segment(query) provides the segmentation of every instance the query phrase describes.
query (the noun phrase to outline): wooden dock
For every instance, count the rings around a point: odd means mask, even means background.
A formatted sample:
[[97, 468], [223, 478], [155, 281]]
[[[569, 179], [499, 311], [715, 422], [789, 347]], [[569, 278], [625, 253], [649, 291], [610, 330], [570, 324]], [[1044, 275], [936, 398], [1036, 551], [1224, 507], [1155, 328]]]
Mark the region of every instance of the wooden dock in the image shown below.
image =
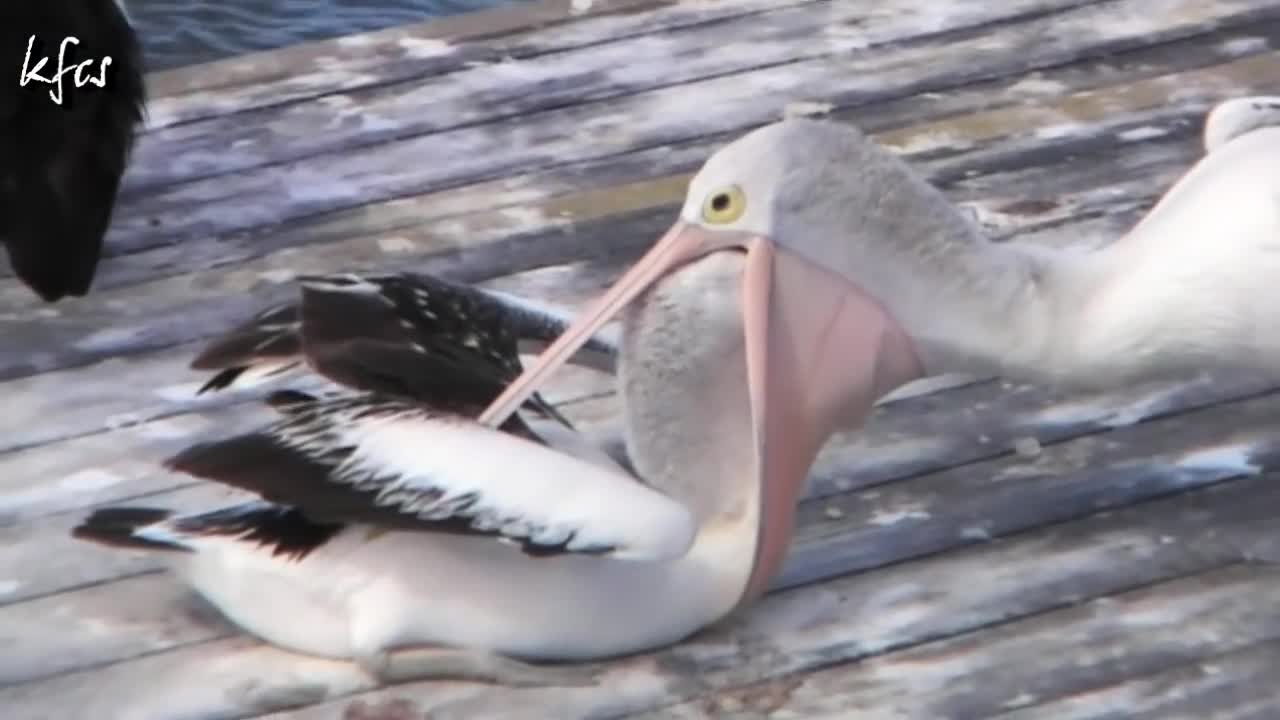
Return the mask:
[[[668, 650], [605, 664], [599, 687], [518, 690], [463, 683], [426, 683], [375, 689], [353, 666], [282, 653], [237, 632], [163, 571], [158, 558], [73, 542], [67, 532], [92, 506], [129, 501], [192, 509], [223, 501], [224, 491], [161, 470], [158, 461], [206, 434], [243, 430], [266, 416], [250, 397], [193, 398], [201, 377], [185, 368], [198, 342], [293, 292], [297, 272], [415, 268], [574, 306], [604, 287], [672, 221], [689, 174], [723, 141], [792, 110], [854, 122], [898, 149], [1002, 238], [1053, 244], [1104, 242], [1123, 233], [1199, 155], [1204, 111], [1224, 98], [1280, 89], [1280, 0], [844, 0], [552, 0], [244, 57], [151, 76], [152, 113], [129, 177], [94, 296], [46, 308], [0, 269], [0, 716], [8, 720], [164, 720], [249, 717], [369, 720], [437, 718], [859, 718], [863, 720], [1280, 719], [1280, 570], [1266, 561], [1280, 559], [1280, 400], [1275, 387], [1248, 376], [1197, 378], [1100, 397], [1074, 397], [996, 381], [972, 382], [885, 403], [862, 434], [835, 437], [816, 466], [792, 556], [773, 593], [751, 611]], [[570, 372], [550, 396], [584, 425], [609, 423], [615, 407], [605, 378]]]

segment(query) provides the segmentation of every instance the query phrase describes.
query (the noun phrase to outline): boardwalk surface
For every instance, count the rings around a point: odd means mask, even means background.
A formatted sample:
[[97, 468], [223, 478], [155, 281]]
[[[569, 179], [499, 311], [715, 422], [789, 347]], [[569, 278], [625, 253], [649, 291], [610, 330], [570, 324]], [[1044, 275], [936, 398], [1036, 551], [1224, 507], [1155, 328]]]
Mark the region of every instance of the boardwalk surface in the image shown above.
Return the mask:
[[[834, 438], [815, 468], [793, 553], [775, 592], [750, 612], [675, 647], [606, 665], [598, 688], [514, 690], [454, 682], [375, 689], [353, 666], [284, 654], [237, 633], [163, 572], [155, 557], [75, 543], [67, 531], [91, 506], [131, 500], [191, 509], [222, 501], [223, 491], [160, 470], [157, 461], [202, 436], [247, 428], [265, 416], [251, 398], [194, 399], [199, 377], [184, 367], [197, 343], [290, 293], [296, 272], [418, 268], [574, 306], [606, 284], [670, 222], [689, 173], [724, 140], [796, 107], [858, 124], [906, 154], [956, 201], [972, 207], [998, 238], [1057, 245], [1104, 242], [1124, 232], [1198, 155], [1202, 113], [1224, 97], [1280, 91], [1280, 6], [1278, 0], [616, 1], [559, 0], [271, 52], [153, 76], [154, 101], [92, 299], [45, 308], [0, 269], [0, 718], [11, 720], [219, 718], [577, 718], [1152, 719], [1280, 718], [1280, 571], [1264, 561], [1279, 558], [1280, 401], [1273, 386], [1245, 376], [1198, 378], [1086, 399], [986, 380], [885, 403], [862, 434]], [[579, 421], [608, 423], [615, 408], [606, 381], [570, 373], [552, 395]]]

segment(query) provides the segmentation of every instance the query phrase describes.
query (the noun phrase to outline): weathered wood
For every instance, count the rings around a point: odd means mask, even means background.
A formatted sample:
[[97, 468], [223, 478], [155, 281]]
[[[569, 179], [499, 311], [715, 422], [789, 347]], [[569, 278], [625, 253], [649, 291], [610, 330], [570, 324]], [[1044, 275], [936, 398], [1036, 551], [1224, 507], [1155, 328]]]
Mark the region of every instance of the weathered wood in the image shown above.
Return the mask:
[[[1273, 503], [1280, 500], [1280, 488], [1270, 476], [1241, 479], [1224, 485], [893, 566], [877, 572], [840, 577], [825, 584], [773, 594], [741, 617], [660, 653], [610, 663], [601, 687], [578, 690], [516, 690], [446, 683], [401, 686], [377, 691], [370, 699], [408, 698], [422, 710], [441, 711], [431, 717], [521, 717], [520, 710], [538, 717], [611, 717], [658, 707], [690, 697], [868, 657], [895, 658], [902, 649], [1066, 607], [1083, 600], [1141, 588], [1172, 579], [1197, 575], [1240, 561], [1240, 547], [1273, 531]], [[154, 718], [159, 707], [173, 712], [203, 710], [201, 717], [243, 717], [246, 689], [287, 707], [369, 686], [351, 667], [288, 655], [239, 639], [183, 648], [89, 672], [72, 673], [0, 691], [0, 701], [20, 717], [97, 718], [77, 713], [120, 707], [120, 718]], [[279, 717], [313, 720], [338, 718], [349, 701], [344, 700]], [[1121, 602], [1110, 607], [1114, 627], [1151, 614], [1140, 604]], [[1226, 601], [1233, 612], [1253, 592], [1269, 591], [1273, 578]], [[669, 708], [654, 713], [653, 718], [682, 717]], [[1068, 664], [1075, 655], [1059, 650], [1053, 656]], [[964, 656], [957, 654], [951, 670], [962, 668]], [[1059, 626], [1066, 641], [1070, 627]]]
[[[349, 665], [294, 656], [246, 639], [194, 601], [152, 556], [73, 542], [66, 532], [90, 505], [130, 502], [196, 509], [229, 501], [227, 490], [163, 472], [157, 461], [197, 437], [239, 431], [269, 416], [243, 396], [194, 400], [189, 341], [218, 332], [291, 289], [294, 271], [423, 268], [574, 306], [601, 288], [669, 223], [689, 172], [730, 135], [778, 116], [793, 101], [872, 130], [978, 215], [996, 237], [1057, 245], [1094, 244], [1119, 235], [1199, 153], [1199, 119], [1210, 104], [1231, 95], [1271, 91], [1280, 59], [1280, 5], [1251, 2], [1021, 0], [1013, 5], [886, 3], [871, 9], [815, 0], [685, 3], [624, 0], [573, 18], [568, 1], [526, 8], [553, 25], [416, 26], [239, 59], [153, 78], [158, 100], [95, 298], [50, 309], [33, 302], [0, 268], [0, 391], [7, 408], [0, 440], [0, 646], [0, 703], [6, 718], [241, 717], [276, 708], [323, 703], [288, 717], [338, 718], [370, 681]], [[1137, 717], [1263, 717], [1275, 699], [1265, 671], [1274, 656], [1276, 577], [1240, 561], [1280, 558], [1274, 478], [1249, 474], [1280, 467], [1280, 444], [1271, 435], [1280, 405], [1269, 383], [1246, 376], [1160, 384], [1090, 399], [983, 381], [886, 404], [864, 434], [837, 436], [819, 460], [801, 510], [797, 542], [775, 592], [753, 611], [670, 649], [604, 665], [606, 682], [596, 689], [523, 691], [448, 683], [382, 689], [363, 696], [368, 702], [402, 699], [435, 717], [814, 716], [857, 708], [867, 717], [1098, 717], [1108, 703], [1131, 702]], [[563, 379], [555, 395], [588, 430], [614, 425], [617, 407], [605, 377], [583, 372]], [[1044, 446], [1032, 454], [1010, 452], [1028, 437]]]
[[[860, 5], [844, 3], [813, 3], [655, 34], [647, 34], [524, 59], [496, 59], [450, 73], [323, 97], [322, 101], [278, 105], [256, 112], [227, 115], [148, 133], [134, 157], [128, 181], [134, 189], [141, 190], [334, 152], [349, 152], [389, 141], [519, 117], [525, 126], [541, 111], [641, 93], [651, 90], [802, 61], [920, 40], [941, 31], [950, 33], [1028, 14], [1038, 15], [1097, 2], [1093, 0], [1019, 0], [999, 5], [972, 0], [951, 3], [943, 24], [913, 3], [897, 0], [881, 4], [871, 15]], [[448, 153], [422, 154], [422, 165], [445, 164]], [[487, 151], [494, 155], [515, 138], [491, 138]], [[822, 35], [823, 42], [805, 41]]]
[[[1098, 436], [1083, 437], [1044, 448], [1034, 459], [1013, 455], [878, 485], [872, 489], [852, 487], [830, 496], [810, 499], [801, 504], [796, 544], [775, 586], [787, 587], [820, 581], [855, 571], [895, 565], [909, 559], [983, 541], [1018, 531], [1213, 484], [1280, 465], [1280, 442], [1266, 429], [1280, 421], [1280, 401], [1270, 395], [1150, 421]], [[0, 545], [0, 566], [17, 570], [12, 582], [21, 583], [10, 596], [11, 608], [55, 601], [70, 609], [85, 601], [100, 607], [102, 600], [57, 593], [90, 583], [104, 587], [113, 579], [162, 567], [162, 556], [82, 545], [67, 535], [76, 515], [45, 517], [24, 537], [16, 525], [10, 541]], [[187, 511], [226, 503], [231, 493], [204, 483], [161, 495], [148, 493], [146, 502]], [[116, 651], [109, 647], [90, 650], [98, 641], [85, 637], [82, 650], [102, 660]], [[1046, 413], [1052, 421], [1078, 421], [1078, 414]], [[37, 565], [21, 565], [21, 559], [41, 553], [49, 559]], [[16, 632], [39, 633], [39, 627], [28, 625]], [[953, 419], [951, 423], [977, 429], [981, 426]], [[49, 597], [12, 604], [13, 599]]]
[[149, 77], [149, 88], [154, 97], [148, 127], [156, 128], [378, 84], [463, 68], [472, 63], [531, 56], [741, 16], [809, 0], [749, 0], [737, 2], [676, 3], [671, 0], [593, 0], [587, 7], [569, 0], [540, 0], [335, 39], [304, 43], [266, 52], [257, 52], [200, 65], [157, 73]]
[[[1008, 112], [1056, 100], [1074, 90], [1102, 89], [1090, 96], [1080, 95], [1064, 110], [1072, 115], [1090, 109], [1098, 116], [1122, 109], [1139, 110], [1136, 100], [1146, 98], [1154, 106], [1169, 104], [1175, 96], [1185, 103], [1187, 88], [1204, 88], [1208, 94], [1220, 89], [1222, 95], [1248, 91], [1252, 85], [1248, 72], [1253, 62], [1234, 63], [1187, 74], [1168, 72], [1262, 52], [1272, 37], [1280, 38], [1280, 23], [1270, 22], [1107, 56], [1101, 59], [1039, 71], [936, 93], [845, 110], [833, 109], [833, 116], [854, 121], [870, 130], [896, 128], [942, 116], [949, 116], [930, 138], [955, 136], [945, 125], [967, 110], [1013, 101], [1017, 104], [989, 118], [982, 112], [963, 122], [967, 129], [952, 141], [960, 146], [1003, 134], [1018, 134], [1035, 123]], [[457, 190], [377, 204], [354, 211], [334, 213], [320, 221], [214, 240], [200, 239], [115, 258], [104, 266], [96, 286], [102, 288], [226, 262], [227, 257], [253, 257], [277, 248], [321, 243], [332, 237], [369, 237], [409, 226], [427, 224], [440, 215], [439, 201], [449, 196], [454, 214], [468, 208], [505, 206], [588, 188], [609, 187], [641, 178], [694, 168], [719, 141], [714, 138], [680, 146], [642, 150], [603, 160], [572, 164]], [[0, 306], [17, 307], [30, 299], [21, 293], [0, 294]], [[881, 139], [901, 143], [895, 132]], [[1148, 79], [1155, 67], [1167, 74]], [[1057, 114], [1050, 121], [1059, 123], [1065, 115]], [[666, 201], [674, 204], [680, 190]], [[1270, 77], [1264, 71], [1251, 77]], [[1205, 94], [1205, 104], [1215, 96]]]
[[[1125, 505], [1278, 466], [1280, 444], [1266, 428], [1280, 414], [1280, 402], [1271, 394], [1170, 416], [1045, 447], [1031, 458], [1016, 453], [988, 463], [971, 464], [811, 500], [800, 505], [795, 555], [784, 565], [777, 586], [810, 583], [840, 573], [875, 568], [912, 557]], [[904, 443], [928, 453], [929, 434], [905, 439]]]
[[[84, 588], [75, 594], [48, 597], [6, 608], [0, 628], [0, 639], [7, 651], [0, 657], [0, 687], [18, 685], [30, 679], [54, 676], [68, 670], [90, 668], [102, 663], [152, 653], [176, 646], [202, 642], [234, 631], [216, 613], [190, 600], [187, 591], [167, 576], [154, 573], [123, 580], [116, 584]], [[120, 604], [119, 599], [129, 597], [128, 604]]]
[[[165, 362], [117, 360], [71, 374], [75, 382], [51, 373], [9, 383], [28, 391], [12, 395], [15, 407], [35, 418], [61, 411], [58, 425], [33, 422], [12, 432], [12, 443], [36, 445], [58, 432], [76, 439], [0, 455], [0, 517], [14, 527], [8, 555], [16, 560], [49, 543], [74, 549], [62, 535], [67, 528], [40, 520], [47, 515], [184, 487], [192, 480], [162, 471], [160, 461], [198, 438], [241, 431], [267, 420], [272, 415], [254, 403], [203, 415], [186, 415], [242, 402], [248, 395], [202, 400], [190, 397], [205, 377], [183, 369], [195, 348], [165, 354]], [[1046, 444], [1170, 413], [1255, 395], [1271, 386], [1260, 378], [1240, 377], [1228, 382], [1199, 378], [1186, 382], [1156, 383], [1101, 397], [1070, 398], [1026, 386], [978, 384], [913, 398], [879, 408], [864, 431], [834, 437], [814, 468], [809, 496], [826, 497], [1009, 452], [1017, 438], [1033, 437]], [[606, 377], [584, 371], [563, 380], [561, 395], [553, 388], [550, 397], [567, 399], [595, 394], [609, 387]], [[60, 584], [52, 586], [28, 578], [13, 600], [85, 581], [84, 575], [59, 565], [42, 574]], [[130, 560], [122, 569], [109, 558], [82, 557], [80, 562], [95, 582], [136, 569]], [[613, 398], [605, 396], [588, 409], [567, 409], [574, 420], [600, 423], [617, 413]], [[557, 272], [541, 280], [555, 283], [560, 293], [593, 293], [600, 281], [572, 281]], [[494, 283], [498, 288], [536, 293], [536, 285]], [[58, 408], [71, 402], [70, 392], [82, 403], [69, 411]], [[177, 373], [179, 381], [161, 384], [165, 372]], [[149, 386], [150, 396], [137, 391]]]
[[648, 716], [677, 719], [715, 717], [746, 699], [773, 717], [825, 717], [827, 713], [852, 711], [865, 718], [937, 718], [951, 720], [979, 720], [1035, 701], [1043, 695], [1091, 689], [1122, 678], [1137, 677], [1176, 666], [1218, 651], [1247, 647], [1259, 641], [1280, 639], [1280, 609], [1260, 607], [1253, 596], [1280, 592], [1280, 570], [1240, 564], [1093, 600], [1089, 603], [986, 629], [983, 633], [942, 640], [854, 665], [833, 667], [756, 693], [741, 691]]
[[623, 96], [605, 105], [573, 105], [524, 118], [515, 118], [312, 157], [306, 161], [255, 168], [226, 177], [186, 183], [146, 195], [146, 215], [122, 214], [112, 229], [113, 253], [252, 228], [406, 195], [471, 183], [542, 166], [607, 157], [635, 149], [686, 142], [709, 134], [734, 132], [779, 118], [785, 105], [798, 99], [845, 104], [862, 104], [933, 91], [1103, 55], [1152, 42], [1205, 33], [1219, 24], [1257, 22], [1280, 12], [1245, 0], [1159, 0], [1161, 7], [1135, 16], [1125, 4], [1090, 6], [1009, 26], [993, 39], [979, 43], [956, 43], [944, 35], [925, 42], [905, 43], [863, 56], [821, 58]]
[[1274, 716], [1280, 705], [1280, 683], [1276, 682], [1275, 668], [1280, 666], [1280, 641], [1272, 640], [1258, 643], [1237, 651], [1211, 655], [1162, 672], [1059, 699], [1049, 699], [1026, 708], [998, 715], [1006, 720], [1260, 720]]
[[[659, 188], [666, 194], [667, 183], [641, 187], [612, 206], [596, 207], [584, 202], [593, 195], [536, 203], [526, 209], [478, 213], [466, 221], [444, 221], [422, 228], [312, 246], [307, 253], [284, 251], [202, 274], [197, 285], [184, 275], [97, 294], [96, 301], [53, 311], [40, 309], [14, 319], [5, 333], [16, 341], [14, 349], [0, 348], [0, 377], [13, 377], [186, 341], [224, 329], [294, 289], [277, 285], [297, 273], [401, 267], [408, 261], [425, 270], [470, 279], [583, 255], [585, 247], [601, 258], [631, 259], [671, 221], [666, 207], [647, 208]], [[987, 188], [998, 187], [1006, 198], [1022, 187], [1045, 193], [1084, 190], [1095, 198], [1094, 212], [1106, 207], [1131, 209], [1135, 198], [1098, 191], [1097, 176], [1111, 166], [1086, 158], [1075, 163], [1077, 169], [1039, 166], [1019, 171], [1019, 156], [995, 144], [971, 150], [966, 156], [980, 166], [991, 154], [999, 157], [1011, 184], [1000, 186], [996, 175], [986, 176]], [[1131, 180], [1143, 203], [1151, 200], [1154, 191], [1172, 181], [1199, 152], [1195, 142], [1175, 136], [1168, 146], [1107, 127], [1108, 132], [1061, 139], [1082, 156], [1092, 141], [1100, 150], [1116, 150], [1118, 144], [1143, 142], [1151, 167], [1122, 158], [1130, 167], [1115, 168], [1113, 182]], [[955, 157], [937, 160], [957, 185], [954, 175], [964, 176], [963, 161]], [[1044, 207], [1057, 208], [1061, 218], [1080, 207], [1070, 198], [1056, 198]], [[1149, 111], [1129, 119], [1143, 127], [1160, 120]], [[1024, 150], [1035, 161], [1044, 162], [1039, 150]], [[130, 297], [129, 303], [113, 302], [114, 297]], [[964, 178], [962, 184], [978, 183], [976, 178]], [[1027, 173], [1038, 176], [1028, 184]]]

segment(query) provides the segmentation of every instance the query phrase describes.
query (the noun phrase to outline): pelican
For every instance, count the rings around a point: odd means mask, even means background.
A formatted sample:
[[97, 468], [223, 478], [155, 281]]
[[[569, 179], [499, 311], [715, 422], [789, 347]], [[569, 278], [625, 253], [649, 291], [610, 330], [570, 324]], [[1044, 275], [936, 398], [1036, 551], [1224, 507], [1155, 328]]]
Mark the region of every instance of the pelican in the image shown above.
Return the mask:
[[730, 302], [742, 270], [742, 256], [728, 252], [691, 264], [659, 285], [629, 313], [618, 334], [598, 333], [572, 360], [589, 368], [616, 369], [626, 402], [627, 446], [635, 474], [547, 411], [545, 402], [525, 403], [495, 431], [473, 419], [520, 370], [517, 350], [541, 348], [565, 331], [569, 320], [514, 297], [421, 275], [336, 275], [302, 278], [299, 304], [272, 308], [207, 346], [192, 364], [213, 374], [206, 393], [264, 384], [281, 419], [259, 430], [189, 447], [168, 462], [169, 468], [252, 492], [256, 498], [187, 515], [156, 507], [110, 507], [93, 511], [72, 533], [83, 540], [163, 553], [186, 582], [240, 628], [279, 647], [305, 654], [353, 661], [379, 683], [450, 676], [511, 684], [581, 684], [593, 680], [587, 670], [535, 661], [590, 661], [673, 643], [728, 614], [748, 599], [762, 496], [748, 408], [739, 316]]
[[1256, 129], [1280, 124], [1280, 96], [1251, 96], [1231, 99], [1220, 103], [1210, 110], [1206, 118], [1203, 130], [1203, 143], [1206, 153], [1212, 152], [1234, 138]]
[[788, 546], [796, 491], [821, 445], [836, 426], [859, 427], [877, 398], [914, 379], [937, 375], [997, 376], [1070, 388], [1102, 389], [1212, 368], [1275, 370], [1280, 364], [1280, 292], [1280, 128], [1269, 126], [1279, 104], [1271, 97], [1224, 102], [1211, 113], [1203, 140], [1208, 151], [1125, 236], [1099, 249], [1060, 249], [989, 241], [976, 224], [901, 160], [847, 124], [793, 118], [749, 132], [715, 153], [692, 179], [679, 218], [667, 233], [479, 416], [482, 423], [500, 422], [602, 324], [693, 264], [728, 253], [745, 253], [741, 281], [730, 291], [695, 294], [740, 316], [751, 422], [765, 493], [750, 594], [760, 590]]
[[[0, 5], [0, 55], [7, 77], [0, 85], [0, 236], [16, 276], [47, 302], [86, 294], [92, 283], [145, 100], [141, 50], [122, 4], [109, 0], [7, 0]], [[66, 71], [58, 81], [59, 67]]]

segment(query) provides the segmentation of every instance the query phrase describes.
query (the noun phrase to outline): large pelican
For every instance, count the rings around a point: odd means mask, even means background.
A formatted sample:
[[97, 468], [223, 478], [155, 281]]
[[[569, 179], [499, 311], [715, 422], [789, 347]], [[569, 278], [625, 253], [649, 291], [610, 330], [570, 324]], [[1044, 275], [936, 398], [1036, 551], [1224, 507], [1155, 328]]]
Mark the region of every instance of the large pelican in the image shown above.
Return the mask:
[[667, 234], [481, 415], [481, 422], [498, 422], [606, 320], [696, 261], [744, 251], [742, 278], [730, 292], [704, 288], [700, 301], [742, 317], [752, 427], [765, 490], [778, 493], [765, 500], [751, 591], [757, 591], [777, 565], [789, 541], [795, 490], [835, 422], [862, 423], [876, 399], [895, 387], [925, 375], [957, 373], [1098, 389], [1204, 369], [1247, 368], [1275, 372], [1280, 365], [1280, 152], [1280, 127], [1272, 127], [1280, 104], [1275, 98], [1245, 98], [1221, 104], [1208, 117], [1204, 138], [1206, 153], [1126, 236], [1095, 250], [1058, 250], [1016, 243], [995, 244], [906, 163], [846, 124], [793, 118], [750, 132], [714, 154], [691, 181], [679, 219]]
[[[92, 284], [121, 181], [143, 111], [145, 95], [141, 50], [121, 3], [111, 0], [6, 0], [0, 3], [0, 63], [5, 68], [0, 90], [0, 242], [5, 245], [15, 274], [47, 302], [86, 294]], [[59, 67], [67, 71], [58, 81]]]
[[[284, 418], [256, 432], [191, 447], [169, 461], [173, 469], [254, 492], [262, 499], [188, 515], [147, 507], [106, 508], [92, 513], [74, 532], [80, 538], [112, 545], [166, 552], [187, 582], [239, 627], [278, 646], [308, 654], [353, 660], [380, 681], [449, 676], [522, 684], [586, 682], [583, 671], [530, 665], [528, 659], [590, 660], [672, 643], [727, 614], [747, 598], [763, 492], [753, 447], [739, 317], [730, 301], [742, 270], [742, 256], [728, 252], [691, 264], [659, 285], [627, 315], [617, 356], [629, 427], [628, 447], [638, 478], [535, 401], [493, 431], [473, 419], [519, 371], [517, 348], [536, 348], [565, 331], [567, 321], [516, 299], [423, 276], [328, 276], [303, 279], [300, 305], [273, 309], [210, 345], [194, 364], [215, 373], [206, 391], [276, 380], [292, 384], [267, 396]], [[616, 349], [603, 333], [574, 360], [593, 367], [612, 367]], [[330, 381], [315, 387], [296, 384], [304, 368]]]

